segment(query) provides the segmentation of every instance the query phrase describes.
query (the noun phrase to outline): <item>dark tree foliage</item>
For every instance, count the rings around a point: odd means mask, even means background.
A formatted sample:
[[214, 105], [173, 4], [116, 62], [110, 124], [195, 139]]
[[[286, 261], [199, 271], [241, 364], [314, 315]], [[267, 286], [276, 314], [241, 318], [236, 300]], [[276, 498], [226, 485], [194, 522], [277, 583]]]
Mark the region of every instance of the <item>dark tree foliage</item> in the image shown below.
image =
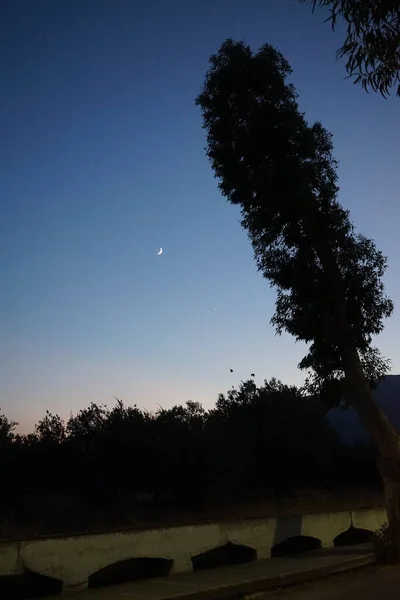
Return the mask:
[[350, 77], [354, 77], [354, 83], [360, 83], [367, 92], [369, 88], [379, 92], [384, 96], [388, 95], [391, 89], [397, 85], [397, 96], [400, 96], [400, 0], [299, 0], [311, 4], [314, 10], [317, 5], [330, 9], [330, 16], [327, 20], [331, 22], [333, 30], [342, 18], [347, 26], [347, 35], [343, 44], [337, 52], [337, 58], [346, 58], [346, 69]]
[[[299, 109], [295, 87], [286, 81], [291, 72], [290, 65], [275, 48], [267, 44], [254, 53], [247, 44], [228, 39], [211, 58], [203, 89], [195, 102], [201, 107], [204, 127], [207, 133], [207, 153], [222, 193], [233, 204], [240, 205], [243, 225], [250, 238], [258, 268], [277, 291], [276, 313], [271, 320], [279, 333], [286, 331], [309, 344], [309, 352], [298, 366], [309, 373], [309, 384], [311, 393], [323, 393], [327, 402], [338, 403], [343, 393], [344, 367], [342, 357], [342, 348], [349, 345], [358, 351], [366, 374], [371, 384], [380, 380], [388, 370], [388, 363], [372, 345], [372, 338], [383, 330], [383, 320], [393, 312], [392, 302], [386, 297], [381, 279], [386, 267], [386, 259], [371, 240], [355, 232], [347, 211], [338, 203], [337, 163], [332, 154], [332, 137], [319, 123], [309, 124]], [[345, 330], [337, 325], [343, 322], [347, 325]]]
[[9, 443], [7, 442], [13, 441], [15, 436], [14, 432], [15, 428], [18, 424], [18, 423], [11, 421], [4, 415], [0, 413], [0, 444]]
[[[11, 536], [10, 522], [26, 533], [33, 523], [35, 533], [62, 532], [132, 524], [132, 515], [137, 515], [136, 502], [143, 496], [151, 499], [151, 504], [142, 515], [144, 519], [154, 516], [152, 511], [199, 510], [222, 503], [288, 494], [300, 488], [336, 488], [354, 486], [376, 487], [378, 478], [369, 446], [351, 447], [342, 444], [326, 419], [321, 405], [295, 386], [286, 386], [274, 379], [257, 388], [253, 380], [242, 382], [239, 387], [219, 396], [215, 408], [206, 412], [196, 401], [149, 413], [118, 401], [113, 408], [92, 404], [65, 422], [48, 412], [30, 435], [12, 435], [12, 425], [4, 416], [0, 417], [7, 434], [0, 439], [0, 467], [2, 490], [0, 505], [0, 535]], [[70, 497], [80, 499], [78, 506], [65, 504]]]

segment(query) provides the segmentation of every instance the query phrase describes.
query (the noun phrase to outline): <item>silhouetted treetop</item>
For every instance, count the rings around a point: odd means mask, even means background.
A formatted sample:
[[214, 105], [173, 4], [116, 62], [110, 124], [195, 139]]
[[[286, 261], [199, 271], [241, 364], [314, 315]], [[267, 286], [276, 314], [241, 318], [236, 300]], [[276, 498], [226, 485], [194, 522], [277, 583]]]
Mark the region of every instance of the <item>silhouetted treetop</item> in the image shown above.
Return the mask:
[[354, 345], [361, 357], [366, 374], [371, 382], [378, 380], [387, 372], [388, 364], [371, 345], [372, 337], [382, 331], [384, 319], [393, 311], [392, 302], [385, 296], [381, 278], [386, 268], [386, 259], [371, 240], [356, 233], [348, 212], [338, 203], [337, 162], [333, 155], [332, 135], [319, 123], [309, 124], [299, 109], [294, 85], [287, 80], [292, 71], [289, 63], [277, 49], [267, 43], [254, 53], [247, 44], [229, 39], [222, 44], [218, 53], [211, 56], [203, 88], [196, 100], [201, 109], [207, 137], [207, 152], [221, 192], [231, 203], [241, 206], [242, 225], [251, 240], [258, 269], [277, 290], [276, 312], [272, 320], [279, 334], [285, 330], [296, 338], [310, 344], [310, 350], [299, 366], [313, 372], [314, 391], [331, 388], [330, 400], [336, 402], [341, 395], [339, 381], [343, 379], [344, 369], [341, 354], [342, 344]]

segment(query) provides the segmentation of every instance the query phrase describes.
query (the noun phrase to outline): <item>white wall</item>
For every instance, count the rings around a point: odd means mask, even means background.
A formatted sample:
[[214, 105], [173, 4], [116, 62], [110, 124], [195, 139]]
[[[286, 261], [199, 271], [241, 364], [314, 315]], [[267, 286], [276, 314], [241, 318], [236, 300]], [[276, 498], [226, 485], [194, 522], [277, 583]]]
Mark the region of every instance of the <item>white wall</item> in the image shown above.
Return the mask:
[[374, 531], [387, 521], [386, 510], [379, 508], [300, 515], [299, 516], [250, 519], [229, 523], [219, 523], [102, 534], [84, 535], [73, 537], [51, 538], [0, 544], [0, 575], [9, 575], [23, 572], [24, 565], [31, 570], [63, 581], [65, 591], [85, 588], [90, 575], [102, 568], [119, 561], [131, 558], [148, 557], [170, 559], [174, 561], [173, 572], [183, 572], [192, 570], [191, 557], [230, 542], [252, 547], [256, 550], [258, 559], [269, 558], [274, 545], [288, 538], [301, 535], [314, 537], [320, 539], [323, 547], [331, 547], [336, 536], [345, 531], [351, 526]]

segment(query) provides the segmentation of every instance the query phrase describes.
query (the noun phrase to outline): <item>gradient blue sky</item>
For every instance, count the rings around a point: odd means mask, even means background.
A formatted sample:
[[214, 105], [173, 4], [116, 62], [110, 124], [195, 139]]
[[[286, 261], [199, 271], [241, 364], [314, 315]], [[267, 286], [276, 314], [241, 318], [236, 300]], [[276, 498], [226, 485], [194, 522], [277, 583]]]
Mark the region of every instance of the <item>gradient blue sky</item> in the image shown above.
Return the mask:
[[[296, 369], [305, 349], [288, 336], [277, 337], [268, 322], [273, 313], [275, 294], [256, 271], [248, 238], [238, 224], [239, 213], [221, 197], [204, 154], [205, 138], [194, 99], [202, 85], [209, 57], [227, 37], [245, 40], [255, 48], [266, 42], [276, 45], [291, 63], [301, 106], [310, 120], [320, 120], [333, 133], [340, 170], [341, 198], [361, 232], [373, 237], [389, 258], [386, 288], [397, 305], [400, 299], [398, 165], [400, 153], [399, 100], [368, 95], [345, 78], [344, 65], [333, 56], [342, 38], [323, 23], [324, 14], [292, 0], [11, 0], [3, 3], [0, 27], [1, 213], [1, 309], [0, 406], [8, 416], [19, 421], [23, 430], [30, 429], [47, 408], [65, 417], [93, 401], [112, 405], [114, 396], [150, 409], [196, 399], [211, 408], [218, 394], [255, 372], [257, 381], [274, 376], [300, 385], [304, 375]], [[384, 354], [393, 360], [393, 372], [400, 372], [399, 317], [396, 311], [378, 342]], [[159, 245], [165, 249], [162, 256], [155, 255]]]

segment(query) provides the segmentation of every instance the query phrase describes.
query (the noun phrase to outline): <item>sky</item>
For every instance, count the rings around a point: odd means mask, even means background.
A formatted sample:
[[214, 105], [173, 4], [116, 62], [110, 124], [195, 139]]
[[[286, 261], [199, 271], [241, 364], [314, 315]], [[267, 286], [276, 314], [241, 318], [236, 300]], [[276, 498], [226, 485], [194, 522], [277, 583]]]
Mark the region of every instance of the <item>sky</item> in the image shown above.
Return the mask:
[[[274, 44], [291, 63], [300, 106], [310, 121], [320, 120], [334, 135], [335, 155], [339, 161], [340, 200], [350, 211], [358, 230], [373, 238], [390, 262], [385, 279], [387, 291], [398, 307], [400, 300], [400, 269], [397, 257], [399, 236], [398, 159], [400, 155], [399, 100], [366, 93], [347, 79], [343, 62], [334, 58], [343, 37], [323, 23], [326, 13], [291, 0], [9, 0], [3, 2], [0, 26], [0, 70], [3, 84], [0, 99], [0, 406], [3, 413], [20, 423], [20, 431], [30, 431], [47, 409], [66, 418], [92, 402], [113, 406], [115, 397], [150, 410], [194, 400], [211, 409], [218, 395], [255, 373], [257, 383], [274, 376], [289, 384], [302, 384], [305, 375], [296, 368], [306, 349], [287, 334], [278, 338], [269, 322], [274, 310], [275, 293], [256, 269], [250, 244], [239, 223], [239, 212], [221, 196], [204, 152], [205, 141], [200, 112], [193, 102], [201, 88], [210, 57], [227, 37], [248, 42], [255, 50], [265, 43]], [[396, 310], [377, 342], [384, 355], [392, 359], [393, 373], [400, 373], [399, 315]]]

